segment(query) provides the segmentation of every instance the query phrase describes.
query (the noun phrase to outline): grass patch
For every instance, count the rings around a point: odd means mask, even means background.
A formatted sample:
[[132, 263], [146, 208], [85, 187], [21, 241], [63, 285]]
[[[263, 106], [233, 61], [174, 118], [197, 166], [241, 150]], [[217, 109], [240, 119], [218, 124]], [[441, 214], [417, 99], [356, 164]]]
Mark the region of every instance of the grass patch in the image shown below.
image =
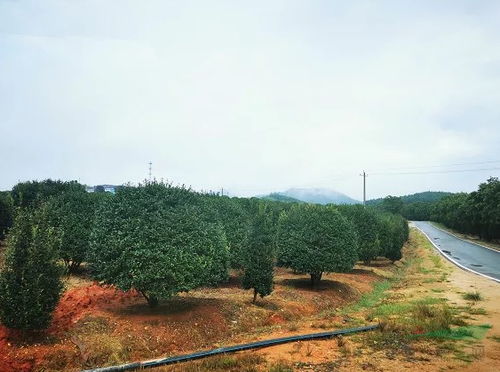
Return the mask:
[[435, 293], [442, 293], [446, 290], [442, 289], [432, 288], [431, 291]]
[[234, 354], [232, 355], [224, 355], [216, 356], [199, 361], [160, 368], [159, 371], [172, 372], [220, 372], [224, 371], [237, 372], [258, 372], [257, 366], [265, 362], [265, 360], [262, 356], [254, 354]]
[[500, 336], [498, 335], [494, 335], [487, 338], [491, 339], [492, 339], [492, 340], [500, 343]]
[[475, 302], [483, 300], [483, 298], [481, 294], [477, 291], [473, 291], [475, 292], [467, 292], [462, 295], [463, 298], [468, 301], [472, 301]]
[[423, 335], [424, 337], [436, 339], [460, 340], [475, 339], [482, 339], [485, 335], [487, 331], [492, 327], [488, 324], [484, 324], [482, 325], [472, 325], [463, 327], [459, 327], [454, 329], [442, 329], [429, 332]]
[[461, 327], [456, 329], [450, 330], [452, 329], [443, 329], [432, 331], [422, 335], [427, 338], [438, 339], [457, 340], [461, 340], [474, 337], [473, 332], [465, 327]]
[[443, 265], [440, 257], [436, 255], [431, 255], [429, 258], [433, 263], [435, 267], [436, 268], [440, 269], [443, 268]]
[[487, 311], [483, 308], [475, 308], [471, 307], [468, 309], [468, 313], [472, 315], [487, 315]]
[[406, 312], [411, 308], [411, 305], [406, 303], [391, 303], [387, 304], [383, 304], [377, 307], [371, 314], [373, 316], [378, 316], [376, 317], [384, 316], [388, 316], [407, 313]]
[[273, 365], [269, 368], [268, 372], [293, 372], [293, 369], [291, 365], [285, 362], [281, 361]]
[[426, 297], [412, 301], [413, 304], [420, 305], [430, 305], [441, 304], [447, 301], [445, 298], [435, 297]]
[[384, 280], [376, 283], [375, 284], [372, 291], [363, 295], [358, 302], [352, 305], [346, 307], [342, 309], [342, 313], [345, 314], [362, 310], [362, 309], [374, 307], [381, 299], [385, 297], [385, 292], [391, 288], [392, 283], [388, 280]]

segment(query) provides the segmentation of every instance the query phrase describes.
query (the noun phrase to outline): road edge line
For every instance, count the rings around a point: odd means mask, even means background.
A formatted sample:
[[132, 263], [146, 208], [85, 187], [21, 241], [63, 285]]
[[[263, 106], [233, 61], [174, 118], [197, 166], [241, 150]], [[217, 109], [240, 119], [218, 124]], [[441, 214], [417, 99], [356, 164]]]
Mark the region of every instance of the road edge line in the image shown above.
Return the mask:
[[453, 233], [436, 226], [431, 222], [433, 221], [422, 221], [424, 222], [428, 222], [435, 228], [452, 236], [462, 241], [481, 247], [495, 252], [500, 254], [500, 250], [495, 249], [484, 245], [479, 244], [471, 240], [465, 239], [458, 236]]
[[462, 269], [494, 281], [498, 283], [500, 283], [500, 279], [495, 278], [479, 272], [473, 270], [459, 263], [452, 258], [448, 255], [443, 252], [433, 241], [425, 232], [416, 225], [414, 224], [415, 228], [417, 228], [420, 232], [424, 234], [424, 235], [438, 251], [441, 255], [454, 264]]

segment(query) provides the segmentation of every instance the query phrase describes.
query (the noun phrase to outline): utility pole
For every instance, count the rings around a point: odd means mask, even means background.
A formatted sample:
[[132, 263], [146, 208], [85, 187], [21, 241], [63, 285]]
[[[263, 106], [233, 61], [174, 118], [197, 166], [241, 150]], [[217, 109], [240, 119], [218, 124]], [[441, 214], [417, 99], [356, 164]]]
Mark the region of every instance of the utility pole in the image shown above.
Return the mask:
[[367, 175], [366, 174], [364, 170], [362, 174], [359, 175], [363, 177], [363, 205], [366, 205], [366, 179]]
[[151, 181], [152, 177], [152, 163], [150, 160], [149, 165], [149, 181]]
[[224, 196], [224, 189], [222, 186], [221, 191], [221, 196]]

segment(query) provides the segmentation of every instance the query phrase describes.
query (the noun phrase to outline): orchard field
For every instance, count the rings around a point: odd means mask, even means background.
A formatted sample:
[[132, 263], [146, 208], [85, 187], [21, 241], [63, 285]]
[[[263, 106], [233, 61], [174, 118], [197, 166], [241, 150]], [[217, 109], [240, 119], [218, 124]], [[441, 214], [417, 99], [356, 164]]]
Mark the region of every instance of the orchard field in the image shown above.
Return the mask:
[[[77, 182], [47, 181], [21, 183], [2, 195], [3, 235], [0, 283], [0, 370], [74, 370], [174, 354], [214, 346], [227, 341], [262, 333], [277, 325], [285, 324], [292, 330], [296, 321], [329, 314], [371, 290], [371, 284], [378, 279], [377, 266], [393, 267], [392, 262], [400, 260], [402, 247], [408, 236], [408, 224], [401, 216], [361, 206], [325, 206], [230, 197], [197, 193], [185, 188], [156, 182], [121, 187], [115, 195], [104, 193], [89, 193]], [[346, 319], [333, 317], [336, 326], [341, 327]]]

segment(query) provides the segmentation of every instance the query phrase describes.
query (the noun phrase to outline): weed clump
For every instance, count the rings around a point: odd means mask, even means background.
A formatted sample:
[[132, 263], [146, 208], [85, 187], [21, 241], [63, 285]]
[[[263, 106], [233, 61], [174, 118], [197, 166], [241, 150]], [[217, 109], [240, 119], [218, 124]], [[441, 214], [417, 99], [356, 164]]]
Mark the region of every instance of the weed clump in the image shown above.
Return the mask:
[[465, 300], [475, 302], [483, 300], [483, 298], [481, 294], [477, 291], [473, 291], [475, 292], [467, 292], [463, 294], [463, 297]]

